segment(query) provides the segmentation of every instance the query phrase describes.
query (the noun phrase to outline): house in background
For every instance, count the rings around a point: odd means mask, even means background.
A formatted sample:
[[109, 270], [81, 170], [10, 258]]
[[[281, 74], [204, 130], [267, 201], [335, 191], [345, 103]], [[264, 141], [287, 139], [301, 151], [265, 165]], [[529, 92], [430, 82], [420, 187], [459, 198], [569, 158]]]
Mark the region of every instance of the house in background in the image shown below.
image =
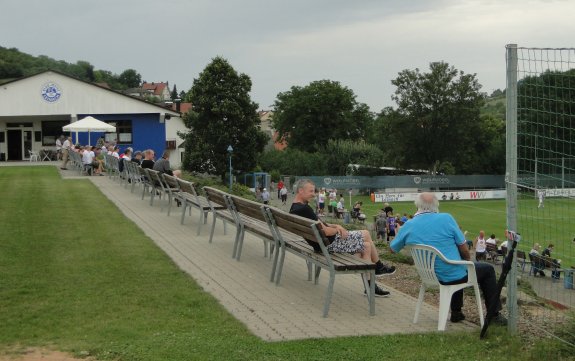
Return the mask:
[[189, 131], [183, 123], [179, 112], [160, 106], [54, 71], [47, 71], [11, 81], [0, 85], [0, 161], [29, 159], [29, 150], [55, 149], [55, 139], [63, 133], [62, 127], [89, 115], [116, 126], [116, 133], [106, 133], [92, 132], [88, 141], [88, 133], [72, 134], [74, 142], [82, 144], [96, 144], [98, 138], [103, 135], [108, 141], [116, 141], [122, 151], [129, 146], [135, 150], [154, 149], [158, 157], [166, 149], [171, 151], [170, 161], [176, 166], [181, 162], [183, 150], [179, 146], [183, 141], [176, 133]]
[[162, 82], [158, 83], [152, 82], [153, 83], [148, 83], [144, 81], [141, 86], [142, 92], [145, 95], [153, 96], [157, 97], [162, 101], [167, 101], [171, 100], [171, 96], [169, 88], [169, 82], [164, 83]]
[[269, 140], [266, 146], [267, 149], [283, 150], [287, 147], [287, 143], [283, 140], [278, 140], [278, 133], [273, 127], [272, 121], [273, 117], [273, 111], [262, 110], [257, 112], [260, 118], [260, 125], [263, 132], [269, 136]]

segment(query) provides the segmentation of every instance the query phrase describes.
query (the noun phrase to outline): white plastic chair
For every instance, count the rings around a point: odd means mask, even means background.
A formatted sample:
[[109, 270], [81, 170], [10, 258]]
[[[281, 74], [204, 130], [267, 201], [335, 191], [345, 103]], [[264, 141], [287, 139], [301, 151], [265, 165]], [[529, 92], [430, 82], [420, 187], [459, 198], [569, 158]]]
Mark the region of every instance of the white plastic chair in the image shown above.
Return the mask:
[[29, 161], [32, 162], [39, 162], [40, 160], [40, 156], [38, 152], [36, 151], [28, 150], [29, 154]]
[[[438, 323], [438, 331], [444, 331], [446, 327], [452, 295], [457, 291], [467, 287], [474, 287], [481, 327], [484, 323], [482, 304], [476, 274], [473, 262], [469, 261], [461, 261], [449, 260], [438, 250], [432, 246], [422, 245], [416, 245], [411, 247], [411, 253], [418, 273], [422, 281], [421, 285], [413, 323], [417, 323], [426, 288], [431, 287], [439, 287], [440, 293], [440, 299]], [[442, 285], [437, 278], [435, 272], [435, 263], [437, 256], [446, 263], [454, 265], [463, 265], [467, 266], [468, 282], [454, 285]]]

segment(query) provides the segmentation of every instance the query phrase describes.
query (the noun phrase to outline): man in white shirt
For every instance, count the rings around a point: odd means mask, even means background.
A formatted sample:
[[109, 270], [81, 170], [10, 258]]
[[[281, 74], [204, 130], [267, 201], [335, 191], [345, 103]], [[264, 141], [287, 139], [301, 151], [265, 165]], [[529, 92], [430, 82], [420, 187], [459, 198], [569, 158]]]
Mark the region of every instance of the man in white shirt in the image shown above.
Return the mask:
[[267, 189], [268, 188], [263, 188], [263, 191], [261, 195], [262, 200], [264, 204], [269, 204], [270, 194]]
[[62, 141], [64, 138], [64, 136], [63, 135], [58, 138], [57, 138], [55, 143], [56, 145], [57, 160], [61, 160], [62, 156]]
[[66, 166], [69, 160], [69, 152], [72, 146], [72, 138], [68, 137], [64, 142], [62, 145], [62, 158], [63, 162], [61, 168], [63, 170], [67, 170]]
[[537, 191], [538, 199], [539, 201], [538, 208], [544, 208], [544, 205], [545, 191], [541, 189]]
[[94, 152], [91, 151], [91, 147], [87, 146], [82, 150], [82, 162], [84, 170], [90, 175], [92, 174], [93, 166], [93, 162], [94, 156], [95, 158]]

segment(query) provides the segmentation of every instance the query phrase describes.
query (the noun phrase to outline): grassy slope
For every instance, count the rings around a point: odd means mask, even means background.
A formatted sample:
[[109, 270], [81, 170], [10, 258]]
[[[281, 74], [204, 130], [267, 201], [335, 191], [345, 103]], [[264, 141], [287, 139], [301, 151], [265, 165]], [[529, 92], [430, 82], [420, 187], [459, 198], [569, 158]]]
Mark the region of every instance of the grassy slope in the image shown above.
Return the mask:
[[372, 337], [354, 337], [271, 343], [264, 342], [253, 336], [209, 295], [203, 292], [192, 279], [182, 272], [133, 224], [125, 219], [119, 212], [90, 182], [82, 180], [60, 180], [54, 167], [0, 168], [0, 230], [0, 351], [15, 345], [48, 346], [67, 351], [77, 352], [86, 351], [100, 359], [135, 360], [190, 360], [194, 359], [281, 360], [288, 359], [329, 360], [355, 359], [368, 360], [500, 360], [527, 359], [517, 340], [508, 338], [503, 328], [492, 328], [488, 341], [479, 341], [477, 333], [453, 333]]

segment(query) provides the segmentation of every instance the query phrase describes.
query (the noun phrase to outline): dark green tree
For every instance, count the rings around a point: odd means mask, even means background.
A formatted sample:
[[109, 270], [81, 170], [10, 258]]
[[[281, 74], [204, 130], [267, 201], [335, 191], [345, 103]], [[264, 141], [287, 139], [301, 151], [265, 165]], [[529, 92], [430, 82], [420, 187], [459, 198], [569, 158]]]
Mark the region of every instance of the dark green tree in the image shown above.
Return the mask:
[[170, 96], [172, 101], [174, 101], [179, 98], [179, 97], [175, 83], [174, 85]]
[[378, 167], [382, 166], [384, 162], [381, 150], [377, 147], [364, 141], [340, 140], [329, 140], [325, 148], [321, 152], [326, 163], [327, 167], [327, 174], [343, 176], [354, 172], [356, 168], [365, 166], [372, 167]]
[[352, 90], [335, 81], [322, 80], [315, 81], [304, 87], [294, 86], [288, 91], [279, 93], [274, 105], [273, 125], [281, 137], [287, 140], [289, 147], [297, 148], [304, 151], [315, 152], [326, 146], [329, 139], [346, 139], [354, 141], [364, 139], [367, 127], [371, 120], [372, 116], [367, 105], [357, 102]]
[[[556, 71], [547, 71], [537, 76], [528, 76], [518, 82], [517, 96], [518, 142], [518, 167], [523, 170], [545, 174], [561, 174], [565, 168], [573, 168], [575, 163], [575, 105], [575, 70], [572, 69], [564, 72]], [[550, 183], [546, 186], [557, 185]]]
[[249, 171], [255, 168], [258, 155], [262, 152], [267, 141], [267, 136], [260, 130], [260, 122], [257, 112], [257, 104], [252, 101], [249, 95], [252, 84], [250, 78], [245, 74], [238, 74], [230, 64], [223, 57], [215, 57], [198, 76], [188, 94], [188, 98], [194, 105], [193, 109], [184, 115], [184, 120], [190, 131], [184, 136], [185, 142], [184, 166], [187, 170], [220, 175], [223, 180], [228, 169], [228, 155], [226, 151], [230, 144], [233, 149], [232, 161], [234, 170]]
[[124, 88], [128, 89], [129, 88], [134, 88], [139, 87], [142, 81], [141, 76], [136, 70], [132, 69], [127, 69], [120, 74], [118, 78], [118, 81], [122, 84]]
[[328, 175], [324, 154], [318, 152], [314, 153], [310, 153], [288, 147], [287, 149], [282, 151], [274, 150], [268, 151], [263, 153], [259, 160], [262, 170], [269, 172], [276, 171], [283, 175], [302, 175], [311, 176]]
[[404, 168], [416, 168], [438, 171], [440, 165], [444, 164], [446, 169], [455, 169], [456, 173], [467, 174], [477, 172], [480, 168], [480, 157], [488, 145], [477, 140], [481, 130], [480, 109], [484, 102], [485, 95], [479, 91], [481, 87], [474, 74], [466, 74], [443, 62], [430, 63], [430, 73], [421, 73], [419, 69], [402, 71], [392, 83], [397, 87], [393, 97], [398, 106], [397, 110], [392, 110], [380, 115], [380, 119], [386, 123], [384, 127], [388, 142], [386, 148], [387, 158], [397, 166]]

